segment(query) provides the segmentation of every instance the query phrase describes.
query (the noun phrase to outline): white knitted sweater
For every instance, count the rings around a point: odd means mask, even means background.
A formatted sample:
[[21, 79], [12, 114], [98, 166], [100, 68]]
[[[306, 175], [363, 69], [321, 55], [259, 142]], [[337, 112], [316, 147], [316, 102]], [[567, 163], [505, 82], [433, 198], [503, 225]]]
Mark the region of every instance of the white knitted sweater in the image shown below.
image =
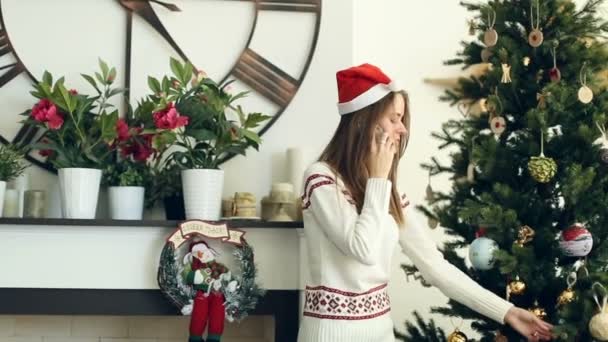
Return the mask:
[[394, 326], [389, 314], [390, 304], [386, 288], [390, 275], [391, 260], [396, 244], [400, 243], [404, 253], [410, 258], [420, 271], [426, 281], [437, 287], [447, 296], [502, 324], [505, 314], [513, 305], [479, 285], [458, 269], [445, 260], [422, 226], [416, 221], [412, 212], [412, 205], [401, 203], [405, 211], [405, 227], [399, 229], [389, 210], [391, 183], [388, 179], [370, 178], [367, 183], [362, 211], [358, 214], [355, 206], [341, 180], [323, 163], [314, 163], [305, 173], [303, 191], [303, 208], [304, 230], [307, 242], [311, 276], [306, 292], [304, 311], [298, 338], [298, 342], [394, 342], [393, 330]]

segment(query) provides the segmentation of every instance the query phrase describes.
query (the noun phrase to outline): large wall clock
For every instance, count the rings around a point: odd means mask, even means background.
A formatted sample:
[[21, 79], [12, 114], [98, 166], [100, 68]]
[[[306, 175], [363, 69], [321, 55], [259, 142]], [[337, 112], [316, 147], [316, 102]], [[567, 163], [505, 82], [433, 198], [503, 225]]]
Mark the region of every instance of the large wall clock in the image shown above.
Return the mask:
[[[234, 91], [248, 90], [250, 94], [244, 100], [243, 107], [249, 111], [260, 111], [273, 117], [260, 128], [259, 134], [263, 134], [274, 124], [291, 102], [303, 81], [312, 60], [319, 34], [321, 19], [321, 0], [176, 0], [172, 1], [138, 0], [60, 0], [46, 1], [0, 0], [0, 101], [3, 111], [0, 117], [0, 142], [29, 142], [40, 134], [32, 127], [18, 123], [22, 119], [18, 114], [32, 105], [34, 100], [29, 94], [31, 84], [46, 70], [58, 75], [72, 75], [75, 80], [80, 72], [92, 72], [100, 56], [119, 68], [119, 80], [129, 89], [127, 100], [132, 104], [147, 93], [147, 76], [152, 75], [158, 77], [169, 72], [169, 56], [180, 57], [191, 62], [217, 80], [235, 79]], [[33, 152], [28, 158], [33, 163], [48, 170], [54, 168]], [[82, 70], [81, 65], [90, 65], [90, 69]]]

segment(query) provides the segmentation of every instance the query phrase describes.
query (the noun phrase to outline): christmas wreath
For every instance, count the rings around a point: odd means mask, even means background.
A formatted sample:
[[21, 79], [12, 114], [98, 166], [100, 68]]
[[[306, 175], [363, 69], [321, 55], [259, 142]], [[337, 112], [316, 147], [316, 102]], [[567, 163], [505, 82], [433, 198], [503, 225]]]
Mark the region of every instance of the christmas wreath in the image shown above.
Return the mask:
[[[168, 238], [161, 253], [157, 277], [159, 286], [164, 295], [185, 315], [195, 315], [196, 308], [197, 294], [203, 299], [207, 297], [213, 298], [213, 293], [223, 297], [223, 311], [220, 316], [224, 316], [229, 321], [241, 321], [255, 308], [258, 301], [266, 292], [256, 284], [257, 269], [254, 263], [254, 255], [252, 247], [244, 239], [244, 232], [237, 229], [230, 229], [224, 224], [212, 224], [197, 220], [184, 221]], [[222, 264], [214, 260], [218, 253], [207, 245], [206, 239], [212, 239], [234, 245], [235, 249], [233, 255], [240, 269], [234, 274]], [[216, 309], [209, 314], [217, 313]]]

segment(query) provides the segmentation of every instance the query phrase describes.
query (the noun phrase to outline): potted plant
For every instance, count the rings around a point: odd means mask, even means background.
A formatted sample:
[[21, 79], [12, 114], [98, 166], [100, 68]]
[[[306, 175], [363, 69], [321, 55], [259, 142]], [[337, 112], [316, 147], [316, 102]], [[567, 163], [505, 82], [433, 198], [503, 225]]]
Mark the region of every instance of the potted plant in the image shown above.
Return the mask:
[[[181, 178], [180, 174], [181, 170], [171, 157], [170, 151], [174, 144], [177, 136], [176, 130], [182, 128], [176, 124], [173, 129], [157, 128], [154, 121], [153, 116], [157, 105], [148, 98], [144, 98], [137, 106], [132, 117], [132, 121], [134, 126], [142, 127], [147, 136], [152, 137], [152, 155], [148, 158], [149, 174], [149, 181], [147, 185], [147, 194], [145, 200], [145, 208], [152, 208], [156, 202], [163, 202], [167, 220], [185, 220], [185, 214]], [[180, 126], [186, 124], [181, 118]]]
[[150, 76], [147, 83], [153, 93], [140, 103], [139, 115], [147, 119], [146, 128], [151, 130], [155, 135], [154, 142], [159, 154], [156, 158], [163, 161], [164, 165], [176, 165], [181, 171], [186, 218], [194, 219], [216, 220], [220, 218], [224, 173], [219, 167], [220, 163], [235, 154], [245, 155], [248, 148], [252, 147], [257, 150], [261, 141], [259, 135], [253, 130], [270, 117], [259, 113], [245, 113], [241, 106], [234, 104], [237, 100], [246, 96], [247, 92], [232, 94], [226, 90], [233, 81], [219, 84], [208, 78], [204, 72], [195, 70], [190, 62], [182, 63], [172, 58], [170, 63], [173, 76], [164, 76], [161, 81]]
[[36, 84], [31, 94], [39, 100], [31, 109], [23, 113], [26, 117], [25, 122], [43, 129], [43, 136], [31, 147], [40, 150], [58, 171], [63, 218], [95, 219], [102, 169], [112, 152], [107, 145], [112, 143], [117, 136], [115, 128], [119, 112], [107, 101], [112, 97], [124, 91], [111, 87], [116, 77], [116, 70], [100, 60], [100, 72], [96, 72], [94, 76], [82, 75], [96, 91], [98, 95], [90, 96], [68, 88], [63, 77], [54, 82], [52, 74], [45, 71], [42, 80]]
[[[162, 202], [165, 210], [165, 216], [167, 220], [185, 220], [185, 212], [181, 176], [181, 171], [178, 165], [174, 163], [167, 163], [155, 173], [151, 177], [151, 181], [148, 186], [149, 194], [146, 198], [146, 207], [152, 207], [157, 202]], [[149, 169], [152, 171], [156, 169]]]
[[4, 204], [5, 191], [8, 182], [13, 180], [22, 175], [27, 166], [24, 162], [24, 157], [25, 153], [20, 149], [12, 145], [0, 145], [0, 216], [1, 218]]
[[125, 119], [118, 119], [116, 126], [117, 138], [111, 146], [114, 152], [115, 159], [104, 168], [102, 183], [108, 187], [110, 215], [112, 219], [135, 220], [142, 220], [144, 203], [146, 184], [149, 179], [149, 169], [145, 162], [152, 155], [151, 136], [142, 134], [142, 129], [138, 127], [130, 127]]

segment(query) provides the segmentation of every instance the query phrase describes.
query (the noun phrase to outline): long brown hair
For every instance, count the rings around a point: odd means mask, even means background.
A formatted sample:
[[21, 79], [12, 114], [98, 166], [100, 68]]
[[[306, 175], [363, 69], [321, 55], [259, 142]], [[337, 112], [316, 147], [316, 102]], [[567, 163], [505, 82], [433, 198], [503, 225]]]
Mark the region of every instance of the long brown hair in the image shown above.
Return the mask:
[[374, 130], [388, 106], [392, 106], [396, 94], [402, 94], [405, 104], [402, 120], [408, 132], [407, 136], [400, 140], [400, 145], [393, 162], [389, 176], [392, 186], [389, 211], [400, 227], [403, 223], [404, 219], [401, 207], [401, 199], [396, 188], [397, 180], [397, 166], [408, 144], [410, 127], [409, 98], [404, 91], [390, 93], [375, 103], [355, 112], [343, 115], [333, 137], [319, 158], [319, 161], [326, 163], [340, 176], [355, 202], [359, 213], [361, 212], [363, 204], [366, 184], [369, 175], [366, 165], [367, 160], [371, 152], [370, 145], [374, 135]]

